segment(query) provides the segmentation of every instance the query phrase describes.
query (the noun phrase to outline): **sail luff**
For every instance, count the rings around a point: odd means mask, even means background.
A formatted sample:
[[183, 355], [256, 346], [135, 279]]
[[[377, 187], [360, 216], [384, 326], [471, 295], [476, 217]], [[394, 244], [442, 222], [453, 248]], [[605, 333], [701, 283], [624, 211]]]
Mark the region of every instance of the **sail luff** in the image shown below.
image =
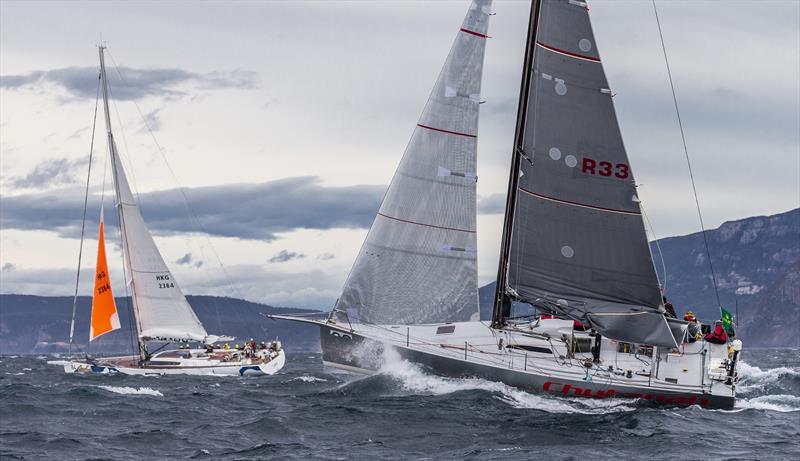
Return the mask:
[[520, 165], [524, 140], [525, 121], [527, 117], [528, 96], [530, 88], [540, 0], [532, 0], [524, 59], [515, 135], [509, 178], [502, 236], [494, 305], [492, 317], [492, 327], [499, 327], [505, 324], [505, 320], [510, 314], [511, 302], [506, 293], [508, 262], [513, 226], [513, 219], [515, 209]]

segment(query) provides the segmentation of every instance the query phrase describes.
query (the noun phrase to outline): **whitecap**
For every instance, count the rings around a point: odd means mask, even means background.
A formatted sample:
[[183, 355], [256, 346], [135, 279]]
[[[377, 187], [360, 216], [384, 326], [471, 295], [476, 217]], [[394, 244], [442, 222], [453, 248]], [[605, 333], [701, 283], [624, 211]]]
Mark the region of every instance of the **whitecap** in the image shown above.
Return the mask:
[[138, 388], [121, 386], [102, 386], [96, 386], [107, 391], [119, 394], [128, 395], [144, 395], [164, 397], [160, 391], [147, 387], [142, 387]]
[[800, 376], [800, 370], [796, 367], [791, 368], [787, 367], [781, 367], [763, 370], [756, 366], [752, 366], [743, 361], [738, 364], [739, 385], [737, 390], [742, 393], [746, 393], [755, 390], [764, 389], [767, 385], [776, 383], [780, 379], [785, 376]]
[[327, 382], [328, 380], [326, 379], [313, 376], [300, 376], [289, 380], [289, 382], [294, 381], [301, 381], [306, 383], [319, 382]]
[[740, 399], [736, 401], [734, 412], [741, 411], [748, 409], [773, 411], [785, 413], [788, 412], [796, 412], [800, 411], [800, 397], [784, 394], [777, 394], [773, 395], [766, 395], [757, 397], [750, 399]]

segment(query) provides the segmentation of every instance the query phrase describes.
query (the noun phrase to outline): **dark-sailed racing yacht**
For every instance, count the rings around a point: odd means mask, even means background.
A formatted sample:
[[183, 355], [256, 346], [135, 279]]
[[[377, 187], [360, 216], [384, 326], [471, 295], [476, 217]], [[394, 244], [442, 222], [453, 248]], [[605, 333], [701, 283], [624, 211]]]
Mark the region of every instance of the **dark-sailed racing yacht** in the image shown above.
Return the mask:
[[[491, 0], [473, 1], [376, 217], [331, 314], [326, 320], [273, 316], [319, 325], [324, 364], [367, 373], [380, 369], [390, 350], [443, 376], [485, 378], [536, 391], [564, 396], [639, 398], [662, 404], [733, 408], [740, 340], [719, 344], [687, 337], [687, 322], [665, 317], [664, 302], [645, 230], [639, 198], [590, 21], [587, 4], [577, 0], [532, 0], [492, 322], [479, 320], [476, 245], [476, 158], [481, 79]], [[511, 306], [517, 302], [532, 305], [538, 314], [527, 318], [511, 318]]]

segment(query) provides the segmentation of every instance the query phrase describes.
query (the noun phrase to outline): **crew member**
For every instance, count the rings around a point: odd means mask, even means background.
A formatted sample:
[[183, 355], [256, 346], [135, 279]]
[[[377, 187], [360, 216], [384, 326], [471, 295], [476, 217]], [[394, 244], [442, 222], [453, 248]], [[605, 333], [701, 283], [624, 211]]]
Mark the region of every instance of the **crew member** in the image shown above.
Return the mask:
[[691, 310], [686, 312], [684, 316], [684, 320], [688, 322], [687, 334], [687, 338], [689, 343], [693, 343], [702, 337], [701, 331], [701, 327], [692, 311]]
[[715, 322], [713, 331], [707, 334], [704, 338], [707, 342], [714, 344], [726, 344], [728, 339], [728, 335], [723, 326], [721, 321]]
[[677, 319], [677, 315], [674, 309], [674, 307], [672, 303], [668, 300], [666, 296], [662, 296], [663, 301], [664, 305], [665, 311], [664, 315], [668, 318], [673, 318]]

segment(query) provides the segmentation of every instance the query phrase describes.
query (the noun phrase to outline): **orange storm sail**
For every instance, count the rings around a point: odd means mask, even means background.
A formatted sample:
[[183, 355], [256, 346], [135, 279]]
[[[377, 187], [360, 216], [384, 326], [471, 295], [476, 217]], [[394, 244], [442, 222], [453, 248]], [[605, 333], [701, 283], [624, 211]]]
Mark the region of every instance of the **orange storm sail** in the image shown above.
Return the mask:
[[120, 322], [112, 292], [110, 278], [108, 272], [105, 248], [104, 235], [104, 223], [103, 214], [101, 210], [101, 215], [99, 229], [96, 273], [93, 298], [92, 303], [92, 309], [90, 329], [90, 341], [95, 339], [104, 334], [120, 328]]

